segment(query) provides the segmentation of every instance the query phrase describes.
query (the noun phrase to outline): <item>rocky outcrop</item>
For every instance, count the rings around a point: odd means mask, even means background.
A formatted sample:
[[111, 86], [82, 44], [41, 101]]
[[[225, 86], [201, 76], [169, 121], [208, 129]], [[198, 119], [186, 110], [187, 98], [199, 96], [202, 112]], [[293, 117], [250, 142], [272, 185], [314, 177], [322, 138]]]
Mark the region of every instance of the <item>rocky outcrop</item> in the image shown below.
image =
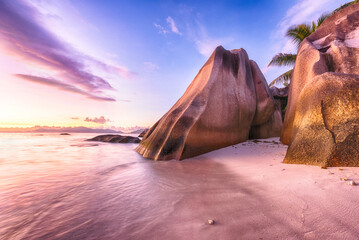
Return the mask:
[[144, 129], [141, 133], [140, 133], [138, 137], [144, 137], [145, 135], [149, 130], [149, 128]]
[[340, 11], [326, 19], [316, 32], [303, 41], [298, 51], [297, 58], [290, 86], [287, 109], [280, 141], [289, 145], [284, 163], [292, 163], [311, 164], [325, 166], [359, 166], [359, 74], [359, 4], [355, 4]]
[[261, 139], [271, 137], [279, 136], [281, 132], [282, 124], [282, 120], [280, 106], [275, 101], [269, 88], [266, 80], [264, 76], [255, 62], [251, 60], [251, 69], [253, 74], [253, 78], [255, 87], [256, 97], [256, 111], [255, 116], [253, 120], [249, 135], [249, 139]]
[[273, 114], [271, 116], [268, 121], [263, 124], [259, 125], [252, 126], [250, 130], [249, 139], [262, 139], [270, 137], [279, 137], [282, 129], [282, 122], [281, 105], [276, 102], [275, 105], [275, 110]]
[[140, 141], [140, 139], [136, 137], [127, 136], [115, 135], [100, 135], [93, 138], [86, 140], [89, 141], [96, 141], [112, 143], [139, 143]]
[[249, 60], [246, 50], [240, 49], [228, 51], [220, 46], [213, 53], [192, 82], [184, 94], [175, 104], [145, 135], [136, 150], [146, 158], [157, 160], [182, 159], [198, 155], [247, 140], [252, 126], [262, 127], [259, 131], [263, 137], [272, 137], [273, 132], [261, 130], [267, 129], [278, 123], [273, 117], [275, 110], [275, 104], [263, 75], [255, 62]]
[[282, 120], [283, 122], [286, 111], [287, 104], [288, 98], [289, 87], [288, 86], [283, 88], [278, 88], [274, 86], [273, 85], [270, 89], [270, 90], [275, 101], [277, 107], [281, 109]]
[[272, 95], [274, 99], [279, 98], [287, 98], [288, 96], [289, 88], [288, 86], [283, 88], [278, 88], [274, 86], [272, 86], [271, 88], [270, 86], [270, 90]]

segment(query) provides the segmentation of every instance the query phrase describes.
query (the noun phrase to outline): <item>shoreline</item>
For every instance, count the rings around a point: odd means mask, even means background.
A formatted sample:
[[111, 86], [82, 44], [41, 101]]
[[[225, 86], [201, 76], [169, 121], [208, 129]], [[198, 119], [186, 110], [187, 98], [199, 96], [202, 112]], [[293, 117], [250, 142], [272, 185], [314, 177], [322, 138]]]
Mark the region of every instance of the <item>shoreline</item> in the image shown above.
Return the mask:
[[[215, 151], [196, 157], [178, 162], [153, 163], [153, 167], [161, 182], [179, 182], [189, 186], [180, 191], [180, 197], [176, 198], [174, 192], [172, 198], [166, 192], [167, 199], [173, 201], [173, 210], [159, 225], [167, 225], [168, 231], [161, 231], [159, 235], [169, 239], [315, 239], [319, 238], [328, 239], [355, 239], [359, 234], [359, 228], [353, 219], [359, 219], [357, 199], [359, 195], [357, 186], [350, 186], [347, 181], [342, 181], [341, 177], [350, 180], [359, 181], [359, 168], [334, 168], [322, 169], [317, 166], [286, 164], [282, 163], [287, 147], [281, 144], [269, 143], [273, 141], [279, 142], [277, 138], [249, 141]], [[154, 225], [152, 230], [144, 235], [154, 240], [159, 233], [155, 230], [162, 229]], [[216, 225], [209, 225], [205, 222], [209, 219], [213, 219]], [[177, 170], [177, 177], [174, 173], [173, 167]], [[151, 235], [152, 231], [157, 234]]]
[[[60, 136], [27, 140], [24, 146], [17, 145], [17, 151], [22, 152], [32, 149], [27, 155], [8, 155], [0, 169], [3, 173], [0, 177], [0, 208], [4, 209], [0, 214], [0, 238], [9, 239], [25, 238], [30, 239], [155, 239], [227, 239], [355, 239], [359, 234], [359, 227], [354, 220], [359, 219], [358, 186], [349, 186], [349, 180], [359, 181], [359, 168], [334, 168], [322, 169], [317, 166], [286, 164], [282, 163], [287, 147], [279, 143], [279, 138], [251, 140], [192, 158], [179, 161], [154, 161], [145, 159], [133, 150], [138, 144], [106, 144], [86, 145], [82, 144], [85, 135], [73, 136], [69, 140]], [[215, 224], [209, 225], [207, 220], [214, 220]], [[346, 177], [348, 181], [341, 181]]]

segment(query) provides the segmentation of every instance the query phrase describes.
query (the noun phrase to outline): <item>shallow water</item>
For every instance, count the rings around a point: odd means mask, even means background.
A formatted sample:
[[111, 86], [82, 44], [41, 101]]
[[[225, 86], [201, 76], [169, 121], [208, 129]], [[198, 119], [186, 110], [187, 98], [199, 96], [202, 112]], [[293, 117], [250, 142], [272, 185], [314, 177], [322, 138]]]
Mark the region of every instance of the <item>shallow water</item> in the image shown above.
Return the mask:
[[[136, 144], [116, 144], [89, 142], [84, 141], [96, 134], [73, 134], [67, 137], [56, 134], [0, 134], [0, 239], [118, 239], [122, 240], [181, 239], [209, 240], [216, 239], [357, 239], [359, 228], [354, 219], [359, 219], [358, 188], [349, 185], [340, 179], [344, 177], [359, 182], [359, 168], [336, 168], [322, 169], [318, 167], [299, 165], [288, 165], [281, 163], [286, 151], [286, 146], [280, 145], [277, 138], [257, 141], [249, 141], [183, 161], [171, 161], [157, 162], [144, 159], [134, 151]], [[207, 224], [209, 219], [216, 220], [214, 225]]]
[[[224, 165], [212, 160], [205, 155], [186, 161], [175, 161], [155, 162], [144, 159], [133, 150], [138, 144], [115, 144], [84, 141], [96, 134], [73, 134], [69, 136], [62, 136], [56, 133], [48, 134], [19, 134], [2, 134], [0, 138], [0, 239], [210, 239], [237, 239], [238, 214], [249, 212], [262, 202], [254, 191], [256, 186], [247, 187], [251, 184], [236, 174], [232, 174]], [[208, 219], [216, 219], [216, 225], [212, 227], [206, 223]], [[236, 204], [252, 197], [250, 205]], [[231, 224], [222, 225], [220, 220], [225, 221]]]
[[26, 133], [7, 134], [0, 134], [0, 239], [94, 239], [115, 238], [121, 235], [121, 222], [126, 221], [126, 217], [131, 215], [130, 211], [141, 204], [136, 203], [137, 199], [148, 191], [144, 178], [146, 177], [146, 161], [133, 150], [137, 144], [112, 144], [83, 141], [97, 134], [72, 134], [68, 136], [63, 136], [56, 133], [46, 133], [42, 134]]
[[[154, 162], [143, 158], [133, 150], [138, 144], [116, 144], [84, 141], [97, 134], [74, 134], [63, 136], [57, 133], [45, 134], [17, 134], [1, 134], [0, 141], [0, 239], [190, 239], [193, 233], [197, 234], [196, 239], [205, 232], [208, 234], [206, 221], [216, 213], [229, 214], [222, 208], [223, 204], [229, 204], [229, 199], [248, 190], [237, 187], [238, 179], [230, 174], [219, 164], [204, 157], [183, 161]], [[225, 193], [225, 197], [218, 202], [218, 197]]]

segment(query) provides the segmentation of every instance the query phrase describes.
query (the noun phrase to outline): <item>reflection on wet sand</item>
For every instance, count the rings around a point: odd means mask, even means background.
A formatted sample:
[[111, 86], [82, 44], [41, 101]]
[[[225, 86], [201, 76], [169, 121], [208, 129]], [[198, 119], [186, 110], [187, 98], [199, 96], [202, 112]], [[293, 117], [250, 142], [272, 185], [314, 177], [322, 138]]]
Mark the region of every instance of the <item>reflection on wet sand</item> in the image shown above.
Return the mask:
[[[352, 203], [358, 196], [357, 192], [335, 180], [340, 175], [328, 174], [323, 169], [306, 166], [285, 165], [281, 163], [287, 147], [271, 140], [267, 142], [248, 142], [183, 161], [156, 162], [144, 159], [134, 151], [135, 144], [124, 145], [102, 144], [90, 147], [81, 145], [88, 136], [72, 135], [66, 141], [56, 136], [45, 136], [41, 139], [24, 138], [19, 136], [9, 136], [0, 148], [0, 199], [0, 239], [207, 239], [302, 239], [320, 236], [328, 239], [338, 237], [354, 238], [358, 235], [359, 229], [355, 222], [345, 219], [357, 219], [359, 215]], [[340, 172], [355, 180], [358, 173], [356, 168]], [[212, 219], [216, 222], [212, 226], [207, 222]]]

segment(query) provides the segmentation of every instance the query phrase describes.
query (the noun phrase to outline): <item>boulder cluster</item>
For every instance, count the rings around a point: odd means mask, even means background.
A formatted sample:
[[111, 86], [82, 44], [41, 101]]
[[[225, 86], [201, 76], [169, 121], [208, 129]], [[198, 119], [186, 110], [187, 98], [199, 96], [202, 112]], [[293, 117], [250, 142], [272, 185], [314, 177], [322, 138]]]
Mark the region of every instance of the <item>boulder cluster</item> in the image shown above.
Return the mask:
[[297, 58], [289, 90], [288, 103], [281, 138], [282, 143], [289, 145], [284, 161], [286, 163], [307, 164], [325, 166], [359, 166], [359, 33], [359, 4], [354, 4], [327, 18], [317, 30], [303, 41], [298, 51]]
[[[284, 163], [308, 164], [323, 166], [359, 166], [359, 4], [354, 4], [328, 17], [315, 32], [305, 39], [300, 45], [289, 89], [269, 88], [263, 75], [256, 63], [249, 59], [245, 50], [239, 49], [227, 51], [222, 46], [217, 47], [180, 99], [175, 104], [143, 137], [136, 150], [146, 158], [157, 160], [184, 159], [251, 139], [281, 136], [282, 143], [287, 144], [288, 148]], [[285, 116], [282, 129], [282, 116]]]

